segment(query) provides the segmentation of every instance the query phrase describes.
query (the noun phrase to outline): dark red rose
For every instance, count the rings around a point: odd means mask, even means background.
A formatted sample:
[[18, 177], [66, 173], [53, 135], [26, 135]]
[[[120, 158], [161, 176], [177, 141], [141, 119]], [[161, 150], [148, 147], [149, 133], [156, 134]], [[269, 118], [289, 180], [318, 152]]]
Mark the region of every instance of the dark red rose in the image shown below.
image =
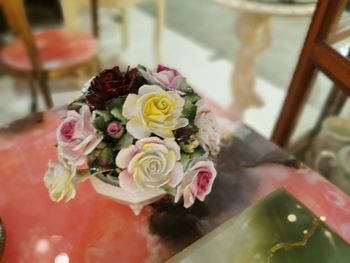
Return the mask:
[[113, 98], [118, 96], [125, 95], [133, 91], [135, 87], [136, 83], [137, 74], [138, 70], [136, 68], [130, 69], [128, 68], [125, 73], [121, 72], [119, 67], [115, 67], [113, 68], [104, 70], [91, 81], [86, 97], [86, 99], [90, 107], [94, 109], [104, 109], [107, 102]]

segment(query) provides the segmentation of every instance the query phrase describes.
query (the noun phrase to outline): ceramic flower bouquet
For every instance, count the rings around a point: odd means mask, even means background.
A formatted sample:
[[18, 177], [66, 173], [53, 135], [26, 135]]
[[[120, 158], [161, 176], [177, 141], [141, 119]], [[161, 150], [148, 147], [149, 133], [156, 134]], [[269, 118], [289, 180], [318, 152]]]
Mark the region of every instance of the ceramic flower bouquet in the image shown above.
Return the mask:
[[174, 196], [176, 202], [182, 199], [186, 208], [191, 206], [198, 199], [203, 201], [210, 192], [216, 173], [212, 158], [218, 152], [220, 140], [217, 122], [213, 113], [206, 108], [200, 96], [195, 93], [184, 77], [175, 70], [161, 66], [153, 71], [141, 66], [123, 72], [117, 67], [105, 70], [89, 81], [83, 89], [83, 96], [71, 103], [67, 115], [59, 126], [57, 132], [58, 163], [49, 162], [48, 169], [43, 180], [53, 201], [70, 200], [75, 197], [77, 184], [81, 181], [94, 176], [102, 176], [114, 182], [123, 190], [129, 193], [136, 193], [153, 189], [160, 189]]

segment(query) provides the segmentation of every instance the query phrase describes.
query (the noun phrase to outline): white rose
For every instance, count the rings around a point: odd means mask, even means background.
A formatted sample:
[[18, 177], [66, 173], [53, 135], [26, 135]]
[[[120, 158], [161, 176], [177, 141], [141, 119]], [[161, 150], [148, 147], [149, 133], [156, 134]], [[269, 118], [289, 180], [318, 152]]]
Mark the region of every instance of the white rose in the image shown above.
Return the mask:
[[55, 202], [59, 202], [65, 198], [66, 202], [74, 198], [76, 193], [75, 186], [73, 182], [73, 178], [75, 177], [76, 173], [76, 168], [65, 163], [54, 163], [49, 160], [48, 169], [46, 173], [45, 172], [44, 181], [45, 186], [48, 188], [50, 198]]
[[119, 175], [120, 186], [125, 190], [131, 192], [135, 192], [149, 188], [159, 188], [166, 185], [170, 187], [174, 188], [181, 182], [183, 175], [183, 168], [180, 162], [180, 148], [174, 140], [168, 139], [162, 140], [156, 137], [151, 137], [137, 141], [136, 144], [121, 150], [116, 157], [116, 165], [123, 170]]

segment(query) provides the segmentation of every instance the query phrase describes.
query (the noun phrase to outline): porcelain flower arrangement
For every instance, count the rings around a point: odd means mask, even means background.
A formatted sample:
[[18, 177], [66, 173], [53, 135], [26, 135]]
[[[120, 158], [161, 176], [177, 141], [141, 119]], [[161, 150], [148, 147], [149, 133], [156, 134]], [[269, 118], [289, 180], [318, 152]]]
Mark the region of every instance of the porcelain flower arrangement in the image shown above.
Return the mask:
[[176, 70], [160, 66], [155, 71], [139, 66], [122, 72], [119, 67], [105, 70], [89, 81], [83, 89], [83, 95], [69, 105], [69, 110], [57, 130], [58, 163], [50, 162], [44, 178], [44, 182], [53, 201], [70, 200], [75, 197], [77, 184], [88, 177], [101, 175], [116, 183], [124, 191], [132, 193], [158, 188], [174, 196], [176, 202], [183, 200], [185, 208], [190, 207], [197, 199], [203, 201], [210, 192], [217, 173], [212, 158], [218, 153], [220, 140], [217, 120], [212, 112], [207, 109], [202, 99]]

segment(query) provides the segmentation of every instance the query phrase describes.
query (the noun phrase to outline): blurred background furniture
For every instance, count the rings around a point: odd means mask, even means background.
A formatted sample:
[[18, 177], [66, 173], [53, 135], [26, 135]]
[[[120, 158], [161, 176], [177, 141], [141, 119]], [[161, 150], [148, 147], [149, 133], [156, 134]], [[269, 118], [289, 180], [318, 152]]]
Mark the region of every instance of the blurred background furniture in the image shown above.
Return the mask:
[[233, 63], [235, 65], [231, 79], [231, 86], [233, 99], [232, 110], [236, 112], [241, 118], [246, 110], [251, 107], [261, 107], [264, 103], [255, 90], [255, 61], [259, 53], [269, 47], [272, 40], [270, 29], [270, 18], [273, 16], [308, 16], [312, 14], [315, 8], [315, 0], [311, 0], [306, 3], [301, 1], [297, 1], [241, 0], [212, 0], [216, 3], [231, 8], [242, 11], [236, 22], [235, 27], [235, 33], [240, 42], [240, 48], [237, 57]]
[[93, 27], [95, 36], [98, 36], [99, 32], [98, 28], [98, 13], [97, 11], [100, 7], [115, 10], [118, 15], [120, 19], [120, 23], [121, 41], [124, 48], [128, 46], [129, 39], [128, 34], [128, 8], [135, 5], [145, 2], [153, 2], [156, 12], [154, 28], [154, 39], [155, 59], [159, 64], [161, 60], [161, 46], [162, 34], [164, 27], [164, 10], [165, 0], [78, 0], [74, 1], [68, 0], [61, 0], [61, 3], [63, 11], [65, 24], [66, 28], [75, 30], [79, 28], [79, 11], [90, 6], [94, 10], [93, 17]]
[[[338, 0], [334, 1], [326, 0], [324, 1], [319, 1], [302, 51], [281, 113], [275, 128], [272, 138], [273, 141], [283, 147], [287, 146], [310, 89], [314, 78], [317, 71], [323, 72], [328, 77], [335, 83], [325, 107], [316, 126], [316, 131], [320, 126], [320, 124], [325, 117], [333, 114], [337, 114], [346, 101], [343, 92], [350, 94], [350, 62], [348, 58], [336, 50], [332, 45], [350, 36], [350, 26], [349, 19], [341, 21], [341, 17], [348, 4], [348, 0]], [[309, 134], [310, 135], [314, 134], [315, 130]], [[311, 140], [306, 139], [305, 143]]]
[[[340, 116], [350, 93], [350, 19], [346, 10], [349, 5], [348, 0], [342, 0], [332, 1], [319, 1], [302, 51], [281, 112], [272, 137], [273, 141], [283, 147], [288, 147], [291, 152], [350, 195], [350, 120], [348, 114]], [[319, 115], [314, 125], [304, 134], [298, 138], [291, 138], [300, 120], [310, 93], [314, 85], [315, 78], [322, 74], [326, 75], [333, 84], [323, 106], [319, 110]]]
[[42, 94], [47, 108], [53, 107], [53, 103], [48, 85], [48, 79], [65, 75], [69, 75], [81, 69], [88, 71], [88, 75], [93, 74], [97, 64], [97, 40], [89, 33], [74, 31], [70, 31], [59, 29], [43, 29], [32, 32], [27, 19], [23, 0], [4, 0], [0, 2], [7, 23], [16, 36], [3, 47], [1, 54], [1, 59], [6, 68], [14, 75], [24, 77], [29, 81], [31, 90], [32, 97], [31, 112], [37, 111], [37, 98], [36, 89], [38, 88]]

